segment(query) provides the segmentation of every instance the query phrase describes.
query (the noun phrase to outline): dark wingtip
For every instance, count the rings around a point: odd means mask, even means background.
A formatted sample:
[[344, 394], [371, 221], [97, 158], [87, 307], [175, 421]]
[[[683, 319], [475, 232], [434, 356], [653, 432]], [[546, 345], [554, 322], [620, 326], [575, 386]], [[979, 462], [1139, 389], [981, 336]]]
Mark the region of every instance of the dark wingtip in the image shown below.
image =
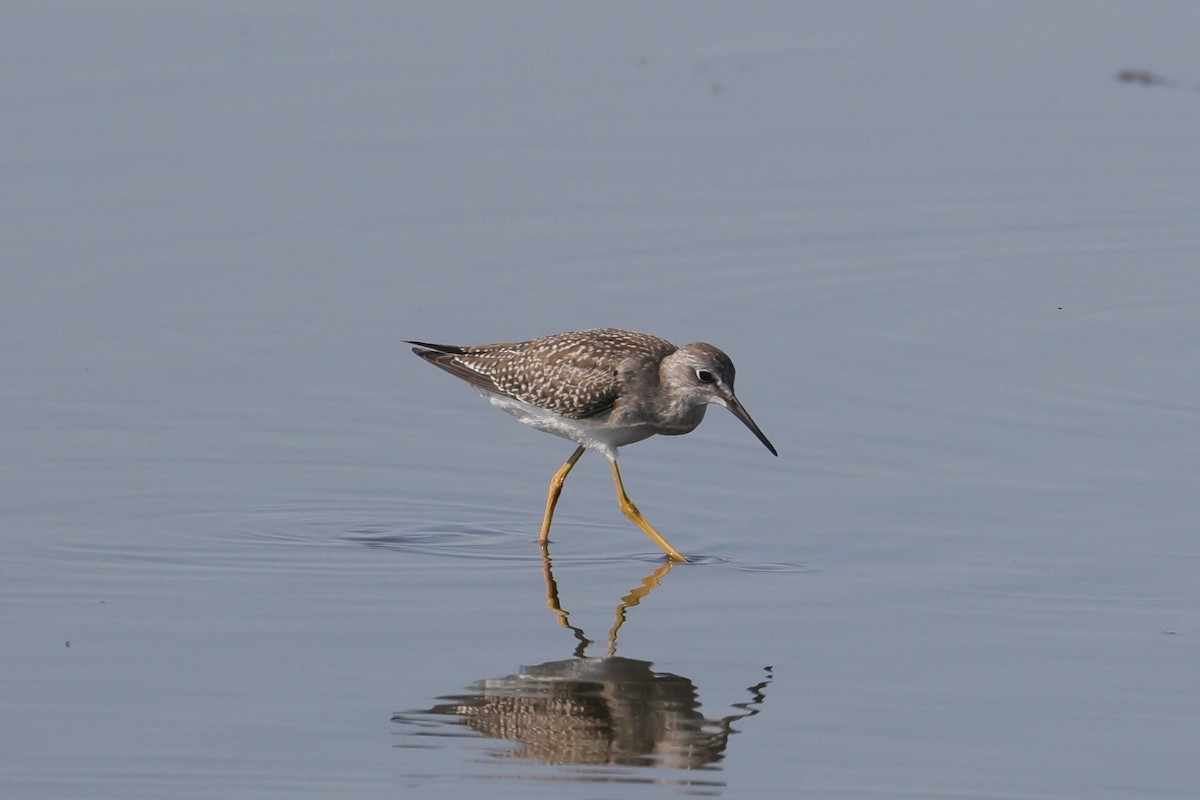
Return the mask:
[[403, 340], [404, 342], [416, 346], [411, 350], [416, 354], [422, 356], [431, 352], [453, 354], [462, 354], [464, 349], [458, 346], [423, 342], [412, 340]]

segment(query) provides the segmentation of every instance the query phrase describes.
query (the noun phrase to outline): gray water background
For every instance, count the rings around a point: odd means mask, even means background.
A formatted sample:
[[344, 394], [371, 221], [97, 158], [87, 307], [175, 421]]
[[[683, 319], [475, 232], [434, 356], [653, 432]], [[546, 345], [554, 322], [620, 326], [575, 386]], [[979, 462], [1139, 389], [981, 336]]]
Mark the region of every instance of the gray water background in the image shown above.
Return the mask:
[[[783, 3], [423, 4], [13, 2], [0, 11], [0, 270], [0, 793], [9, 798], [555, 797], [1194, 798], [1200, 785], [1200, 223], [1200, 11], [1193, 3]], [[695, 562], [656, 578], [662, 554], [618, 512], [604, 461], [589, 455], [568, 480], [554, 530], [552, 569], [561, 603], [597, 658], [614, 651], [691, 683], [708, 719], [744, 712], [750, 686], [766, 685], [717, 758], [702, 766], [542, 763], [431, 709], [448, 698], [574, 657], [582, 641], [547, 607], [545, 566], [535, 542], [546, 483], [571, 445], [524, 428], [409, 354], [403, 338], [475, 344], [606, 324], [718, 344], [735, 359], [740, 397], [781, 453], [777, 460], [720, 408], [691, 436], [653, 439], [621, 452], [627, 489], [649, 519]], [[1114, 79], [1124, 67], [1149, 68], [1176, 83], [1143, 86]], [[615, 644], [607, 639], [623, 597], [658, 580], [626, 613]]]

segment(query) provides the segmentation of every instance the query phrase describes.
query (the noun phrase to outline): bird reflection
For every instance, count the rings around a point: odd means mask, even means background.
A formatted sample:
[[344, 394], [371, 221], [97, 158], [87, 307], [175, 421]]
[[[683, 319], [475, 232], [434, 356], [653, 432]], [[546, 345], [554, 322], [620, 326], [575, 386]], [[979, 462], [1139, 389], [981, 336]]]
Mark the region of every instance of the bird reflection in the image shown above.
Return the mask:
[[716, 719], [702, 715], [696, 687], [687, 677], [654, 671], [651, 662], [616, 656], [616, 638], [629, 610], [639, 604], [674, 569], [674, 561], [665, 562], [620, 600], [604, 657], [588, 657], [585, 652], [594, 642], [570, 620], [569, 613], [562, 607], [548, 552], [542, 549], [548, 606], [563, 627], [571, 631], [577, 642], [573, 658], [524, 667], [515, 675], [478, 681], [468, 693], [438, 698], [443, 701], [429, 709], [393, 715], [393, 721], [417, 727], [416, 735], [437, 735], [427, 729], [435, 722], [462, 726], [487, 737], [515, 742], [517, 746], [492, 754], [500, 758], [527, 759], [547, 764], [649, 766], [697, 769], [721, 762], [737, 721], [759, 714], [772, 675], [771, 667], [765, 668], [762, 680], [747, 688], [748, 701], [732, 705], [732, 713]]

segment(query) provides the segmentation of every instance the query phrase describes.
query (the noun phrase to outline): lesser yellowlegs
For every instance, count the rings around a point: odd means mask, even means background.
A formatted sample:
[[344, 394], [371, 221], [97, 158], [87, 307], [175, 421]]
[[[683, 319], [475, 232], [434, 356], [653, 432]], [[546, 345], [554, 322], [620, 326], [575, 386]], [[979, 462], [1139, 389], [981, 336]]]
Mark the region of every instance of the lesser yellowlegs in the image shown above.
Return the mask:
[[694, 343], [679, 347], [661, 338], [639, 332], [617, 329], [592, 329], [548, 336], [522, 342], [467, 346], [446, 345], [412, 341], [414, 354], [478, 388], [490, 402], [534, 428], [577, 442], [579, 446], [551, 479], [539, 541], [547, 542], [553, 513], [567, 475], [588, 448], [608, 458], [622, 512], [676, 561], [687, 560], [654, 529], [627, 496], [617, 464], [617, 448], [657, 435], [686, 435], [700, 424], [710, 402], [727, 408], [752, 431], [773, 455], [779, 454], [734, 395], [734, 364], [723, 351], [707, 343]]

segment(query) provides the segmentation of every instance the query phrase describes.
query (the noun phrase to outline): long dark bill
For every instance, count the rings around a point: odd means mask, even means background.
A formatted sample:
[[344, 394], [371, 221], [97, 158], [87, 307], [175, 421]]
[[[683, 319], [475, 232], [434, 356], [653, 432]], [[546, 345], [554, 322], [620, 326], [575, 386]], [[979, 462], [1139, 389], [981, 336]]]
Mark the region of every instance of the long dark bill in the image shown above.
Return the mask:
[[778, 456], [777, 450], [762, 432], [735, 396], [729, 396], [726, 400], [726, 406], [766, 447], [773, 455]]

